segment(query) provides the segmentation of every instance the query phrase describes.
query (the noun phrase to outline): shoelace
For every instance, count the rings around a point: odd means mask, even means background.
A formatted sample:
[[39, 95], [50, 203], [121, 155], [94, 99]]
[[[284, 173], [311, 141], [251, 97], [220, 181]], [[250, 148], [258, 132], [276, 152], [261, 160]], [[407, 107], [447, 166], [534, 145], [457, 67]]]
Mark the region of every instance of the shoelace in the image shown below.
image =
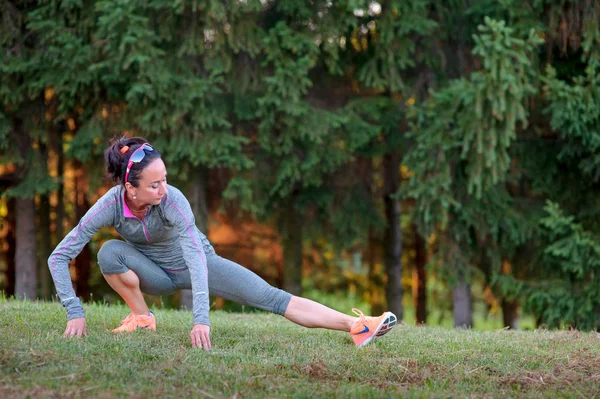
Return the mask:
[[356, 308], [352, 308], [352, 312], [358, 316], [358, 318], [354, 321], [353, 325], [354, 327], [354, 323], [360, 322], [358, 323], [364, 323], [366, 319], [366, 317], [361, 310], [360, 310]]

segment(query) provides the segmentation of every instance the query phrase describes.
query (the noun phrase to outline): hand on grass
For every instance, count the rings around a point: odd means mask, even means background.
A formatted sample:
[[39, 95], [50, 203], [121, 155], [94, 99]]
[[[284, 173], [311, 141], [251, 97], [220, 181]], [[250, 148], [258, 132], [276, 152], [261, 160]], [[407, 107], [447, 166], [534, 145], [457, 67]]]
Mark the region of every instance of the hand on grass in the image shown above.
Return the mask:
[[211, 350], [210, 335], [210, 326], [201, 324], [195, 324], [193, 328], [190, 333], [192, 343], [192, 347], [198, 347], [202, 348], [206, 350]]
[[82, 318], [76, 318], [68, 321], [66, 329], [63, 335], [65, 337], [71, 337], [75, 336], [78, 337], [87, 336], [86, 325], [86, 320], [83, 316]]

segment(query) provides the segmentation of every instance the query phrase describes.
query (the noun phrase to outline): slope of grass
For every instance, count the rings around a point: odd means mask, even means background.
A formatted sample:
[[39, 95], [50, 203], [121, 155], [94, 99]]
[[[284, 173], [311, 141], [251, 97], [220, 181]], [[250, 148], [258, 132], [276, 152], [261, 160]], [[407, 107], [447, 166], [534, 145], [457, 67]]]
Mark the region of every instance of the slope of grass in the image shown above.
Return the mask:
[[35, 397], [170, 398], [193, 397], [371, 397], [505, 397], [592, 397], [600, 394], [600, 334], [571, 331], [503, 331], [482, 332], [425, 327], [400, 326], [373, 345], [357, 351], [346, 333], [299, 327], [276, 315], [211, 312], [213, 350], [209, 352], [191, 349], [188, 335], [191, 328], [191, 313], [182, 311], [155, 309], [158, 322], [158, 332], [141, 331], [125, 335], [114, 335], [109, 332], [128, 312], [124, 306], [86, 304], [89, 337], [82, 339], [66, 339], [61, 336], [65, 326], [65, 313], [58, 303], [23, 302], [0, 298], [0, 397], [15, 398]]

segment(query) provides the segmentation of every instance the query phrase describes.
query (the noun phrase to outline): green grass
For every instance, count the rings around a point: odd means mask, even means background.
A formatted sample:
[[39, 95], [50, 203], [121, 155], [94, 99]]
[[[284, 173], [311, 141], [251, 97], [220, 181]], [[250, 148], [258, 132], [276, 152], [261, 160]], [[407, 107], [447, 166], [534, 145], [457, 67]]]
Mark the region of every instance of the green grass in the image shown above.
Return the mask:
[[129, 311], [121, 305], [86, 304], [89, 337], [82, 339], [64, 339], [65, 313], [58, 303], [22, 302], [0, 298], [0, 397], [14, 398], [39, 397], [133, 397], [137, 398], [228, 397], [373, 397], [549, 397], [591, 397], [600, 395], [600, 334], [571, 331], [475, 331], [425, 327], [399, 326], [384, 338], [361, 350], [355, 349], [346, 333], [298, 327], [279, 316], [261, 313], [238, 314], [211, 311], [213, 351], [207, 352], [191, 349], [188, 335], [191, 328], [191, 313], [182, 311], [155, 309], [158, 325], [157, 333], [144, 331], [123, 335], [109, 333]]

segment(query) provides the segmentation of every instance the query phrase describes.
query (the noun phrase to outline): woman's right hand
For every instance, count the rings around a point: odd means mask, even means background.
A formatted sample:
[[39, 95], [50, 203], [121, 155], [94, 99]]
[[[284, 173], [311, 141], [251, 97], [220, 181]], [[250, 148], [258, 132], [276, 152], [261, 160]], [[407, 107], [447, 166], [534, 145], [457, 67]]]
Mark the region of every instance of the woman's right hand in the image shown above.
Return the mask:
[[83, 318], [78, 318], [72, 319], [67, 322], [67, 326], [65, 331], [63, 335], [65, 337], [71, 337], [76, 336], [78, 337], [87, 336], [86, 327], [86, 321], [85, 317], [81, 317]]

